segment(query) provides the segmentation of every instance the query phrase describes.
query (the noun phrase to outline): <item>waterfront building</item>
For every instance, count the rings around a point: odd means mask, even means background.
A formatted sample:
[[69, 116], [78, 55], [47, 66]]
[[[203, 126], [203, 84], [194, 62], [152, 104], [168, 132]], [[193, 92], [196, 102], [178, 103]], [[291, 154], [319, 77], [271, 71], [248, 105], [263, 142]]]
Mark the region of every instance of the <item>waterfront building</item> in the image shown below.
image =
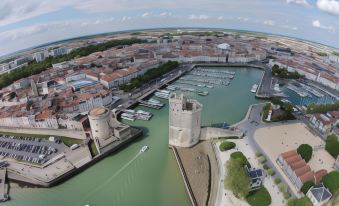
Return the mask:
[[330, 191], [325, 187], [323, 183], [320, 184], [315, 186], [312, 186], [306, 194], [306, 195], [311, 201], [313, 205], [314, 206], [320, 206], [324, 205], [331, 199], [332, 195]]
[[329, 114], [322, 114], [318, 113], [311, 115], [310, 120], [312, 126], [320, 132], [325, 135], [328, 135], [336, 125], [337, 124], [339, 123], [338, 116], [339, 118], [339, 112], [335, 111], [331, 112], [327, 113]]
[[200, 137], [201, 123], [201, 113], [203, 105], [196, 100], [188, 99], [182, 94], [179, 95], [172, 92], [169, 97], [169, 144], [173, 146], [184, 147], [190, 147], [198, 143]]

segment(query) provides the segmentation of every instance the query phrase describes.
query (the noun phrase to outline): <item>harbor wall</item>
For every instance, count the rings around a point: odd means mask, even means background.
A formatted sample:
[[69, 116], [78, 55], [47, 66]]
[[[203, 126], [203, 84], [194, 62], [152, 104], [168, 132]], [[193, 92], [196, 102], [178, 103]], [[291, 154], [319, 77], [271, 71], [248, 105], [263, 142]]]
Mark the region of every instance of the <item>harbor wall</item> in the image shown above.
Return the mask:
[[174, 147], [170, 146], [174, 154], [176, 160], [179, 167], [179, 169], [184, 181], [185, 187], [189, 196], [190, 200], [192, 204], [192, 206], [198, 206], [197, 202], [194, 196], [193, 191], [190, 185], [187, 175], [185, 171], [179, 155], [178, 154], [177, 149]]
[[225, 129], [219, 128], [207, 127], [205, 127], [201, 129], [200, 140], [208, 140], [220, 137], [240, 136], [241, 136], [244, 134], [240, 131], [233, 131]]

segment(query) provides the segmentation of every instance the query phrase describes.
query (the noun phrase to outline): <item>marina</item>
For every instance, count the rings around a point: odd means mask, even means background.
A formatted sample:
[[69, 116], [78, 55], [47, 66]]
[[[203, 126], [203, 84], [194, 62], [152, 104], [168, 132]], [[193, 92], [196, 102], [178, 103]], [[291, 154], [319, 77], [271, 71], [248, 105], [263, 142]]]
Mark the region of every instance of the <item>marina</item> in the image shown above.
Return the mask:
[[[65, 205], [107, 205], [108, 202], [113, 205], [156, 205], [169, 206], [176, 205], [187, 206], [191, 205], [187, 192], [174, 156], [172, 151], [168, 149], [168, 105], [161, 99], [151, 96], [148, 100], [141, 100], [149, 104], [159, 103], [163, 104], [162, 109], [154, 109], [150, 107], [146, 108], [140, 105], [132, 109], [135, 111], [141, 110], [152, 113], [153, 117], [148, 121], [135, 121], [121, 120], [125, 123], [144, 129], [144, 136], [123, 149], [104, 159], [70, 179], [52, 188], [38, 188], [20, 187], [15, 183], [11, 183], [11, 202], [3, 203], [5, 205], [18, 206], [24, 205], [45, 206], [46, 202], [50, 202], [50, 206]], [[248, 110], [249, 105], [261, 102], [260, 100], [254, 98], [254, 95], [244, 88], [250, 88], [254, 84], [259, 84], [263, 71], [251, 68], [227, 68], [228, 70], [237, 72], [237, 78], [234, 78], [229, 86], [216, 86], [212, 89], [208, 90], [209, 96], [201, 96], [191, 92], [187, 92], [187, 96], [195, 98], [205, 106], [202, 112], [202, 125], [209, 125], [217, 123], [225, 122], [229, 125], [242, 120], [245, 116]], [[113, 181], [107, 181], [128, 162], [146, 145], [150, 148], [132, 162], [120, 173], [116, 174]], [[92, 194], [88, 200], [78, 201], [89, 194]], [[238, 94], [230, 98], [235, 91]], [[148, 189], [144, 190], [146, 184]]]

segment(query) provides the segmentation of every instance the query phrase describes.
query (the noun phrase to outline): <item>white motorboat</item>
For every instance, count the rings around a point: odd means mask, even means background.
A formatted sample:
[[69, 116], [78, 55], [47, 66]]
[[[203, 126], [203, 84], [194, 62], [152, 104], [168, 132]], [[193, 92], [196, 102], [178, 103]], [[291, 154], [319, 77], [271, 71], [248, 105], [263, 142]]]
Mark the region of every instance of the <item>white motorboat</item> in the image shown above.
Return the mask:
[[258, 86], [259, 85], [255, 84], [251, 87], [253, 88], [250, 90], [252, 93], [256, 93]]
[[149, 149], [150, 148], [146, 145], [142, 147], [140, 151], [142, 153], [143, 153]]

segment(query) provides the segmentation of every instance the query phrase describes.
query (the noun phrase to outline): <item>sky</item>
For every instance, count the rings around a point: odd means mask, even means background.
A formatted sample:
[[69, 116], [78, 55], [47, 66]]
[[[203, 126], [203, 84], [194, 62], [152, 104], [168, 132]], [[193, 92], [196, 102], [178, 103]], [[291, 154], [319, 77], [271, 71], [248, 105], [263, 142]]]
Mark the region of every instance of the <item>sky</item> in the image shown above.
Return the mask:
[[339, 0], [56, 0], [0, 0], [0, 56], [31, 47], [59, 40], [86, 35], [117, 31], [136, 29], [178, 27], [200, 27], [234, 29], [256, 31], [290, 36], [322, 43], [339, 49]]

